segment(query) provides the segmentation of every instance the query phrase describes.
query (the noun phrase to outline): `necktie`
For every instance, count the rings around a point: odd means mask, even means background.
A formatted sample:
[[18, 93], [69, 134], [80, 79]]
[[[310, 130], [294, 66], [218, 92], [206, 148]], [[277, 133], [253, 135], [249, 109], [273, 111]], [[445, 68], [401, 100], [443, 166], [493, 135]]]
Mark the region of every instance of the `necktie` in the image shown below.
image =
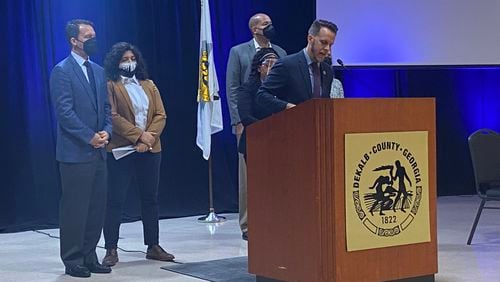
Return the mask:
[[89, 61], [88, 60], [84, 62], [84, 66], [85, 66], [87, 70], [88, 80], [89, 78], [89, 83], [96, 99], [97, 101], [97, 94], [95, 78], [93, 70]]
[[313, 62], [311, 65], [313, 73], [313, 98], [320, 98], [321, 96], [321, 79], [320, 72], [318, 64]]

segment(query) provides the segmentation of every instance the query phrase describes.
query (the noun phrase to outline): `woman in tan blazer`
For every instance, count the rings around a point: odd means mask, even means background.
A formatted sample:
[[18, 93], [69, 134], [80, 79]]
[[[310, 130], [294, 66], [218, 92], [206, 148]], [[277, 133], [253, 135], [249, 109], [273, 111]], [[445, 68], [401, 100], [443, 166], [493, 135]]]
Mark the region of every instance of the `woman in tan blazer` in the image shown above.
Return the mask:
[[[153, 82], [148, 79], [146, 68], [140, 52], [135, 46], [125, 42], [115, 43], [105, 58], [105, 70], [108, 81], [108, 95], [111, 106], [113, 130], [113, 137], [107, 147], [109, 180], [106, 215], [104, 229], [106, 255], [103, 260], [103, 264], [113, 266], [118, 262], [117, 245], [118, 241], [122, 207], [132, 180], [136, 178], [141, 197], [142, 218], [144, 237], [144, 243], [148, 246], [146, 258], [155, 260], [170, 261], [174, 260], [174, 256], [166, 252], [159, 244], [158, 188], [161, 158], [161, 147], [160, 136], [165, 126], [166, 120], [166, 115], [159, 91]], [[125, 146], [133, 146], [137, 152], [117, 160], [112, 155], [112, 149]]]

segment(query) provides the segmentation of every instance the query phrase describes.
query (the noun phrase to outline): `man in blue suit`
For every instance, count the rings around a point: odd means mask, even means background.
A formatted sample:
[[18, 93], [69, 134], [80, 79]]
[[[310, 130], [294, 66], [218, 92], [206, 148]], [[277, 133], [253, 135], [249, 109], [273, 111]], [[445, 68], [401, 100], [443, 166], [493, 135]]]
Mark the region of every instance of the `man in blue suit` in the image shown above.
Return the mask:
[[331, 48], [334, 43], [338, 29], [336, 25], [326, 20], [315, 20], [309, 28], [307, 40], [308, 42], [307, 47], [297, 53], [287, 56], [277, 61], [271, 70], [267, 78], [263, 83], [256, 95], [256, 103], [267, 111], [275, 113], [294, 106], [307, 100], [313, 98], [329, 97], [333, 78], [333, 73], [330, 66], [323, 61], [331, 52]]
[[66, 35], [71, 47], [71, 54], [55, 66], [50, 76], [50, 92], [58, 123], [57, 132], [56, 158], [59, 163], [62, 189], [62, 194], [60, 202], [60, 254], [65, 267], [65, 274], [77, 277], [90, 277], [91, 273], [109, 273], [112, 269], [99, 264], [95, 250], [101, 235], [104, 219], [107, 189], [107, 183], [106, 152], [104, 148], [108, 142], [112, 129], [110, 105], [108, 101], [106, 83], [103, 68], [89, 60], [89, 55], [95, 54], [96, 48], [95, 33], [92, 22], [84, 20], [71, 20], [66, 26]]

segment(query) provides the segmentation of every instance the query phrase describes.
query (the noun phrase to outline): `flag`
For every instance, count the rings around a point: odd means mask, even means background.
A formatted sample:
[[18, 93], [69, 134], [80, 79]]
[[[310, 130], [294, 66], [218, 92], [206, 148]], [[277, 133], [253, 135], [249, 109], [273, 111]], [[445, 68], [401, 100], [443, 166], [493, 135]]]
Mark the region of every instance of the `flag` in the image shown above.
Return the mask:
[[219, 89], [213, 55], [213, 44], [211, 30], [210, 12], [208, 0], [201, 0], [201, 13], [200, 36], [199, 71], [198, 98], [197, 127], [197, 133], [196, 142], [198, 146], [203, 152], [203, 157], [208, 160], [211, 148], [211, 135], [220, 131], [223, 129], [223, 125], [221, 105], [221, 101], [218, 93]]

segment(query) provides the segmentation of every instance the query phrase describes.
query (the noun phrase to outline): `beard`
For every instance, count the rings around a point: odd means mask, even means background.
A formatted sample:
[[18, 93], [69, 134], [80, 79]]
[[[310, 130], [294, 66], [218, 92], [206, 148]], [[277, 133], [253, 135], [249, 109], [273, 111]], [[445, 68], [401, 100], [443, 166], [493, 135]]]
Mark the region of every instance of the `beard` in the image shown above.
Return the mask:
[[316, 50], [317, 44], [316, 45], [316, 40], [314, 40], [311, 45], [312, 52], [314, 57], [313, 59], [317, 62], [320, 63], [324, 61], [325, 56], [324, 55], [321, 59], [320, 56], [320, 50]]

